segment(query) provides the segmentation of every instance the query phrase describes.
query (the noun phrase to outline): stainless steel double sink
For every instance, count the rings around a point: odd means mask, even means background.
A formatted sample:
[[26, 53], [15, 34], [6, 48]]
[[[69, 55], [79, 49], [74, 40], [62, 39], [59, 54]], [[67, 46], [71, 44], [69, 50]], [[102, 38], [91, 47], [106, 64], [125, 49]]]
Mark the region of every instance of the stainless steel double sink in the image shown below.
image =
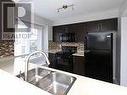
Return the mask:
[[[48, 92], [53, 95], [66, 95], [74, 83], [76, 79], [75, 77], [71, 76], [65, 74], [50, 70], [46, 69], [44, 69], [39, 67], [28, 71], [28, 82], [42, 89], [43, 90], [47, 91]], [[24, 73], [17, 75], [18, 78], [24, 78]]]

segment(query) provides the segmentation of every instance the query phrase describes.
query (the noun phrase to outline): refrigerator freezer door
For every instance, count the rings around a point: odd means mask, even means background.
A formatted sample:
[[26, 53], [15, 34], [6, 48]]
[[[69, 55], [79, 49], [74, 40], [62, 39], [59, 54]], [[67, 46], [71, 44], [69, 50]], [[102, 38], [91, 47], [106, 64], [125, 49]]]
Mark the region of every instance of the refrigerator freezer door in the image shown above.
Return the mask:
[[87, 49], [90, 50], [111, 50], [112, 46], [111, 47], [112, 43], [111, 45], [112, 41], [112, 33], [88, 33], [87, 40]]

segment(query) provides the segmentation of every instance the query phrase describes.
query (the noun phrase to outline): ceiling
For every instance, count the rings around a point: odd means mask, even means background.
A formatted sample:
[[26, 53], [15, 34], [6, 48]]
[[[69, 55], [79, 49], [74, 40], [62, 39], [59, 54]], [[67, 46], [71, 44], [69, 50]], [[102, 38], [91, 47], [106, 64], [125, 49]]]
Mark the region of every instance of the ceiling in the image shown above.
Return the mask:
[[[102, 12], [110, 10], [119, 9], [122, 4], [123, 4], [124, 0], [30, 0], [33, 2], [34, 8], [34, 12], [38, 15], [46, 18], [53, 21], [60, 19], [74, 16], [85, 15], [92, 13], [98, 12]], [[70, 8], [64, 11], [58, 12], [57, 13], [57, 9], [63, 6], [63, 4], [74, 4], [74, 10], [70, 9]]]

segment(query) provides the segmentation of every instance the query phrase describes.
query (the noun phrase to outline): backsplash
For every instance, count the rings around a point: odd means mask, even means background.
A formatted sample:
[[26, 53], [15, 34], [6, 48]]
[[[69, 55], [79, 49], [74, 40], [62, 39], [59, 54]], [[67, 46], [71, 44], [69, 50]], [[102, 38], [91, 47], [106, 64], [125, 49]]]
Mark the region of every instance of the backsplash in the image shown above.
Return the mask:
[[12, 41], [0, 41], [0, 58], [6, 57], [9, 56], [14, 56], [14, 42]]
[[60, 50], [61, 48], [60, 43], [56, 42], [49, 41], [49, 47], [48, 45], [49, 49], [50, 50], [54, 50], [55, 49]]
[[84, 51], [84, 43], [77, 42], [79, 43], [71, 42], [73, 43], [67, 42], [61, 42], [63, 43], [55, 42], [51, 42], [50, 40], [49, 45], [49, 50], [55, 50], [53, 49], [60, 50], [61, 48], [61, 46], [72, 46], [77, 47], [77, 51]]

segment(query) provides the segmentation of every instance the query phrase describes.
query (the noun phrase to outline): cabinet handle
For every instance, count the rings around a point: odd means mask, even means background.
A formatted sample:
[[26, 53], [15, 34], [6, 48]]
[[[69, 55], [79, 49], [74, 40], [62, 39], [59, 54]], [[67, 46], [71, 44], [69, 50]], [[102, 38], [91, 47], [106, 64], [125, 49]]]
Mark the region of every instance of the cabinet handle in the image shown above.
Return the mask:
[[102, 31], [103, 26], [100, 22], [100, 24], [98, 24], [98, 32]]
[[101, 31], [100, 30], [100, 25], [98, 23], [97, 28], [97, 32]]
[[102, 23], [100, 24], [101, 32], [103, 30], [103, 26]]

